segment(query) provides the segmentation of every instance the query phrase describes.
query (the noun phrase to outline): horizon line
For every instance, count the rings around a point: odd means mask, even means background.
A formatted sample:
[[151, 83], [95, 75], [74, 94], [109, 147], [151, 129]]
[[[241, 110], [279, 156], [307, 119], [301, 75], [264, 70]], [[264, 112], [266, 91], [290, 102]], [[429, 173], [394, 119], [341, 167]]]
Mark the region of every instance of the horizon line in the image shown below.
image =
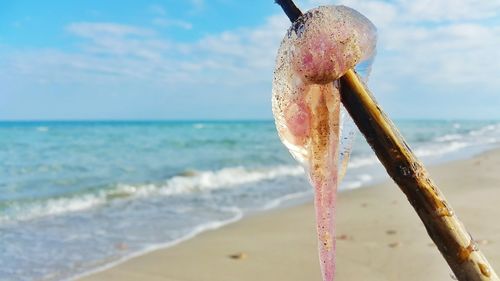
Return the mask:
[[[218, 119], [214, 118], [209, 118], [205, 119], [0, 119], [0, 123], [12, 123], [16, 122], [23, 123], [48, 122], [264, 122], [275, 121], [271, 118], [240, 118], [228, 119], [222, 118]], [[483, 118], [441, 118], [401, 117], [399, 118], [395, 117], [394, 120], [405, 121], [500, 121], [500, 119], [496, 118], [489, 118], [491, 119]]]

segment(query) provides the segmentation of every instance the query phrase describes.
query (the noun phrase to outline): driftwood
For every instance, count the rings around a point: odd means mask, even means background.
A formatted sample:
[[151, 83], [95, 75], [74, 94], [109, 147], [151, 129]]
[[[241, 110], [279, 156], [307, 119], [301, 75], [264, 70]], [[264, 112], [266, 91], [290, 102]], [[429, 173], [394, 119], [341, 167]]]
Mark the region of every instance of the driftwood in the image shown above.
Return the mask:
[[[344, 76], [340, 78], [342, 103], [345, 107], [391, 177], [405, 194], [424, 224], [429, 235], [449, 265], [458, 280], [463, 281], [482, 281], [487, 280], [500, 281], [497, 275], [485, 257], [478, 248], [475, 242], [444, 197], [442, 193], [430, 178], [427, 171], [411, 150], [397, 129], [385, 114], [372, 96], [365, 84], [360, 79], [354, 70], [349, 70]], [[291, 0], [275, 0], [280, 5], [292, 22], [298, 19], [302, 14]]]

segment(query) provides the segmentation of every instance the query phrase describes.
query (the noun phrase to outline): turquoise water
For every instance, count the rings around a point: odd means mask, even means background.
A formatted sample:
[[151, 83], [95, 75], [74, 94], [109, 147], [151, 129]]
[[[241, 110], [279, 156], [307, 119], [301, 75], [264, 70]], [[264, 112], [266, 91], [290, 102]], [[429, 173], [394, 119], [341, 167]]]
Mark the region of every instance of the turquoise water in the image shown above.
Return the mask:
[[[302, 171], [281, 144], [271, 121], [226, 122], [0, 122], [0, 250], [0, 280], [63, 280], [116, 263], [132, 256], [187, 239], [204, 230], [214, 228], [239, 219], [246, 214], [310, 199], [311, 191]], [[397, 121], [396, 122], [415, 153], [429, 164], [467, 157], [498, 145], [500, 140], [500, 121]], [[357, 188], [386, 178], [383, 171], [362, 137], [357, 135], [348, 173], [341, 187], [342, 190]]]

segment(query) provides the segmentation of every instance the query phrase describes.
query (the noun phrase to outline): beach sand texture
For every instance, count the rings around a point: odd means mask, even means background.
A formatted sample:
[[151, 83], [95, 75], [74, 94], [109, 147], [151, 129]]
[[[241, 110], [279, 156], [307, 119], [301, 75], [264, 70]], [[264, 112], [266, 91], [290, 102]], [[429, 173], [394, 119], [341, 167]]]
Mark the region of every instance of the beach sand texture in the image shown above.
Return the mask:
[[[262, 213], [214, 231], [204, 233], [195, 238], [170, 248], [158, 250], [127, 261], [107, 270], [82, 278], [87, 281], [108, 280], [222, 281], [287, 280], [321, 280], [318, 261], [312, 203], [299, 206]], [[375, 186], [341, 193], [339, 197], [337, 224], [337, 281], [360, 280], [453, 280], [451, 271], [428, 236], [421, 222], [401, 191], [391, 181]], [[500, 270], [500, 171], [500, 150], [493, 150], [470, 159], [458, 161], [430, 168], [430, 173], [495, 269]]]

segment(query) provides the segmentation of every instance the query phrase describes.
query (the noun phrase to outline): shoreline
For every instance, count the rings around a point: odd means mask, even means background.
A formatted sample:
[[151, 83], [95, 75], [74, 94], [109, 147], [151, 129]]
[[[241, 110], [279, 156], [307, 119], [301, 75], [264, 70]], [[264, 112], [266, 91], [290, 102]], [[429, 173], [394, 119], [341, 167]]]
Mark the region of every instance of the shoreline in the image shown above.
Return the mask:
[[196, 228], [190, 233], [180, 238], [160, 244], [150, 246], [140, 251], [132, 253], [112, 262], [87, 272], [82, 273], [75, 276], [63, 279], [68, 281], [73, 280], [80, 280], [94, 274], [98, 274], [101, 272], [111, 269], [124, 263], [132, 259], [140, 257], [156, 251], [165, 250], [178, 245], [195, 238], [200, 235], [206, 232], [215, 231], [226, 226], [240, 221], [245, 218], [242, 214], [239, 214], [234, 217], [225, 221], [216, 222], [211, 222], [201, 226], [207, 226], [205, 227], [200, 227]]
[[[254, 277], [258, 268], [267, 273], [258, 280], [277, 280], [286, 278], [290, 280], [320, 279], [316, 250], [313, 212], [311, 202], [301, 205], [262, 211], [214, 230], [204, 231], [161, 248], [138, 254], [68, 280], [138, 280], [146, 278], [150, 280], [229, 280], [228, 276], [242, 280], [256, 280], [255, 278], [245, 279], [240, 275]], [[361, 280], [370, 276], [370, 280], [404, 280], [388, 278], [387, 274], [408, 280], [429, 280], [422, 273], [414, 272], [414, 279], [401, 276], [409, 269], [384, 267], [373, 270], [379, 256], [396, 263], [401, 260], [419, 264], [421, 268], [426, 268], [433, 280], [450, 280], [450, 270], [428, 237], [420, 221], [400, 191], [391, 181], [342, 192], [339, 196], [337, 223], [338, 271], [337, 280]], [[475, 192], [483, 201], [492, 200], [499, 191], [493, 189], [485, 178], [492, 177], [497, 183], [500, 177], [493, 173], [500, 168], [500, 149], [493, 149], [467, 159], [454, 161], [431, 167], [430, 172], [472, 234], [481, 233], [480, 237], [475, 236], [493, 267], [498, 269], [500, 261], [499, 246], [493, 241], [500, 241], [500, 228], [493, 224], [500, 211], [482, 203], [471, 205], [468, 198], [472, 190], [463, 186], [464, 181], [476, 186]], [[415, 250], [414, 254], [424, 254], [426, 258], [415, 260], [411, 251], [400, 251], [406, 248]], [[307, 267], [302, 273], [285, 269], [292, 266]], [[198, 269], [193, 272], [179, 269], [187, 266]], [[280, 270], [271, 271], [277, 265], [286, 266]], [[470, 174], [463, 179], [458, 178], [459, 174]], [[355, 279], [352, 275], [355, 270], [360, 276]], [[447, 279], [435, 279], [436, 273]], [[289, 276], [281, 276], [289, 271], [295, 272]], [[479, 215], [483, 218], [479, 222], [474, 215]], [[293, 228], [291, 224], [298, 224], [303, 227]], [[283, 238], [278, 242], [276, 236]], [[267, 260], [267, 266], [261, 263]], [[483, 165], [487, 169], [479, 169]], [[488, 169], [490, 174], [484, 175]]]

